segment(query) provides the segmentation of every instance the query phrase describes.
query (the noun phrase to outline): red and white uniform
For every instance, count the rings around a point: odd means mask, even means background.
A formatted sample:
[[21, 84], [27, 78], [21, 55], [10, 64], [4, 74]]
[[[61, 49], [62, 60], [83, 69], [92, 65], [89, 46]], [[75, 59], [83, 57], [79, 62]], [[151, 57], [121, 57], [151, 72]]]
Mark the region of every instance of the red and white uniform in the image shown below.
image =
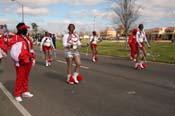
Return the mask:
[[41, 44], [40, 50], [41, 49], [44, 51], [55, 49], [54, 45], [52, 41], [52, 38], [47, 36], [43, 37], [43, 38], [40, 44]]
[[91, 45], [90, 43], [91, 48], [96, 48], [97, 47], [97, 43], [99, 40], [100, 39], [96, 36], [92, 36], [90, 37], [90, 41]]
[[76, 56], [80, 55], [78, 50], [78, 46], [81, 46], [81, 43], [78, 35], [74, 33], [72, 34], [65, 34], [62, 39], [63, 44], [64, 48], [65, 58], [72, 58]]
[[136, 34], [136, 37], [137, 47], [144, 47], [144, 42], [148, 43], [146, 35], [144, 31], [145, 30], [141, 31], [138, 30]]
[[[78, 50], [78, 46], [81, 46], [82, 44], [80, 41], [78, 34], [75, 33], [71, 34], [67, 33], [69, 34], [65, 34], [62, 39], [62, 42], [64, 43], [62, 43], [64, 47], [65, 58], [74, 58], [76, 56], [80, 55], [79, 51]], [[79, 83], [79, 81], [81, 81], [83, 79], [81, 75], [77, 72], [74, 72], [73, 76], [70, 74], [67, 75], [67, 82], [70, 84]]]
[[24, 92], [28, 92], [29, 90], [28, 86], [29, 76], [32, 67], [33, 61], [34, 63], [35, 54], [33, 49], [33, 45], [32, 41], [29, 37], [25, 37], [20, 35], [14, 35], [11, 40], [9, 46], [10, 44], [10, 53], [11, 57], [15, 63], [16, 73], [16, 78], [15, 89], [14, 96], [17, 97], [22, 96], [20, 95]]
[[72, 46], [72, 49], [76, 50], [78, 47], [79, 46], [81, 46], [81, 41], [80, 43], [79, 36], [75, 33], [71, 34], [65, 34], [62, 39], [63, 43], [63, 45], [66, 49], [67, 46]]
[[132, 34], [129, 36], [128, 43], [129, 47], [130, 45], [131, 53], [131, 57], [133, 61], [135, 59], [136, 51], [136, 36]]
[[4, 39], [6, 39], [4, 37], [4, 33], [2, 32], [0, 32], [0, 59], [4, 58], [7, 54], [7, 46]]

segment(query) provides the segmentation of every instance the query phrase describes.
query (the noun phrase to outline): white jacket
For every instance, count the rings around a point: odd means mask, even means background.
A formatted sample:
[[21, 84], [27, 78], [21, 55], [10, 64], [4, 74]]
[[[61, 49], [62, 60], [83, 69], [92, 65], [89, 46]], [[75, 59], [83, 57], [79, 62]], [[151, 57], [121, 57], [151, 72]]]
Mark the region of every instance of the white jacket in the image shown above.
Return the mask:
[[78, 35], [76, 34], [65, 34], [62, 39], [63, 44], [64, 48], [68, 47], [72, 45], [73, 47], [73, 49], [77, 49], [78, 46], [81, 46], [81, 43]]

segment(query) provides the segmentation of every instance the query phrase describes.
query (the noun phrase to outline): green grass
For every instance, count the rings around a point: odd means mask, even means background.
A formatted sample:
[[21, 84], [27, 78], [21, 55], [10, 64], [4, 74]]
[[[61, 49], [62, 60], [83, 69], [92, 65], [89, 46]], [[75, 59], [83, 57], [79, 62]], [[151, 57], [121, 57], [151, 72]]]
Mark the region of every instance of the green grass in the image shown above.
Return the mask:
[[[148, 49], [148, 52], [152, 55], [150, 55], [146, 58], [150, 61], [158, 62], [171, 63], [175, 64], [175, 44], [169, 43], [152, 42], [151, 45], [151, 49]], [[98, 54], [103, 55], [118, 57], [126, 58], [129, 59], [130, 57], [130, 48], [125, 48], [125, 43], [115, 42], [107, 41], [103, 41], [100, 43], [98, 43]], [[62, 43], [61, 40], [58, 40], [57, 43], [57, 48], [59, 49], [63, 49]], [[85, 53], [87, 52], [87, 48], [81, 48], [80, 51]], [[88, 52], [89, 53], [91, 54], [91, 51], [89, 47]], [[84, 43], [88, 43], [85, 40], [81, 42]]]
[[155, 57], [155, 60], [150, 58], [148, 59], [159, 62], [171, 63], [175, 64], [175, 44], [169, 43], [164, 43], [152, 42], [151, 44], [152, 48], [151, 49], [152, 53]]

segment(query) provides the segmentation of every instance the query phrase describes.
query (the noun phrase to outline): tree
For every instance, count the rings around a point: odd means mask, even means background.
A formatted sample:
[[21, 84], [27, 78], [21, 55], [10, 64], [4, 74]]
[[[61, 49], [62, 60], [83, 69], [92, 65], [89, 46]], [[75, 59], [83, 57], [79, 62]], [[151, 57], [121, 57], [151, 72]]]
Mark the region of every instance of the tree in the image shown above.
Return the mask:
[[36, 23], [32, 23], [31, 25], [32, 27], [32, 31], [35, 33], [33, 34], [37, 34], [38, 30], [38, 25]]
[[35, 39], [33, 40], [37, 39], [38, 27], [39, 26], [35, 23], [33, 23], [31, 24], [32, 28], [32, 31], [31, 36]]
[[[124, 33], [126, 38], [126, 43], [127, 41], [127, 40], [130, 28], [133, 26], [136, 21], [137, 20], [138, 20], [140, 16], [140, 12], [142, 8], [142, 6], [137, 4], [136, 5], [136, 0], [112, 0], [112, 3], [113, 1], [115, 7], [113, 7], [113, 10], [116, 15], [117, 16], [113, 18], [115, 19], [113, 19], [115, 24], [121, 23], [119, 24], [123, 25], [124, 29]], [[126, 45], [127, 47], [127, 44]]]

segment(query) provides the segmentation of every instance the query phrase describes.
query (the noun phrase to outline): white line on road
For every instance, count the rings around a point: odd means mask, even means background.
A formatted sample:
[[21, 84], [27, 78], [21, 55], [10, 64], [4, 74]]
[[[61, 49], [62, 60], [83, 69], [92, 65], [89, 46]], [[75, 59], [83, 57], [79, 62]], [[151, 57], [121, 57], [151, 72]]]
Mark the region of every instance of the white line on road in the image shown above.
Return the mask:
[[9, 91], [5, 88], [1, 82], [0, 83], [0, 88], [4, 93], [10, 100], [14, 105], [23, 115], [24, 116], [32, 116], [22, 105], [15, 100]]
[[[65, 61], [57, 60], [56, 61], [60, 63], [66, 64], [66, 62]], [[80, 67], [85, 69], [89, 69], [89, 67], [84, 66], [80, 66]], [[76, 65], [74, 64], [73, 64], [74, 66]]]

